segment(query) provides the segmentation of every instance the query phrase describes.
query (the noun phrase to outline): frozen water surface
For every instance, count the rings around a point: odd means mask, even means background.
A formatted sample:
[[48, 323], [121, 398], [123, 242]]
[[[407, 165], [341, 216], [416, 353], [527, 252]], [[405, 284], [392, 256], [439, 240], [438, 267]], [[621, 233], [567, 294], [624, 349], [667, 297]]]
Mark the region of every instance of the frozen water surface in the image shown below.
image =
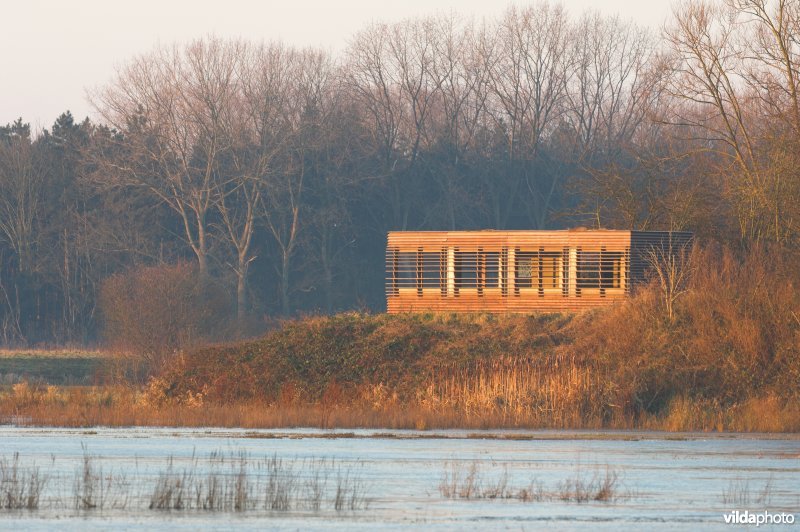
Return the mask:
[[[422, 431], [350, 430], [264, 430], [131, 428], [57, 429], [0, 427], [0, 452], [7, 469], [18, 452], [20, 470], [35, 464], [46, 479], [38, 510], [0, 510], [0, 528], [88, 530], [169, 528], [174, 530], [253, 529], [430, 529], [609, 530], [655, 528], [688, 530], [726, 528], [722, 515], [733, 510], [793, 514], [800, 520], [800, 440], [793, 436], [678, 433], [562, 431]], [[213, 467], [207, 458], [221, 457], [217, 472], [234, 476], [245, 456], [252, 508], [245, 511], [157, 510], [148, 508], [160, 473], [166, 472], [170, 456], [174, 473], [192, 471], [196, 478], [206, 478]], [[271, 459], [280, 459], [297, 475], [297, 490], [309, 479], [315, 463], [324, 473], [327, 491], [318, 510], [299, 503], [286, 510], [268, 510], [259, 500], [267, 486], [264, 465]], [[116, 484], [106, 488], [104, 507], [85, 510], [75, 508], [75, 491], [86, 453], [91, 457], [92, 473]], [[609, 472], [617, 477], [611, 500], [578, 502], [561, 500], [569, 483], [602, 481]], [[336, 510], [329, 499], [344, 475], [364, 498], [356, 508]], [[458, 488], [467, 482], [472, 470], [477, 499], [446, 498], [439, 486], [456, 474]], [[512, 498], [482, 498], [481, 493], [500, 484]], [[521, 501], [517, 496], [524, 487], [536, 494], [535, 500]]]

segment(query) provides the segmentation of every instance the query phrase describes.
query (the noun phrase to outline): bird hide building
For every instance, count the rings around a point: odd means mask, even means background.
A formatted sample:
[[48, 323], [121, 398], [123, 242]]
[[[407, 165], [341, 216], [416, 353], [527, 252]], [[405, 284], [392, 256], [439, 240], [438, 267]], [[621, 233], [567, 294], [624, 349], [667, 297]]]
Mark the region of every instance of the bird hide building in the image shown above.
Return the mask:
[[388, 233], [386, 253], [386, 291], [388, 312], [505, 312], [570, 311], [609, 304], [629, 296], [636, 285], [647, 282], [649, 269], [659, 260], [673, 260], [681, 254], [687, 253], [692, 240], [692, 233], [681, 232], [570, 229], [549, 231], [405, 231]]

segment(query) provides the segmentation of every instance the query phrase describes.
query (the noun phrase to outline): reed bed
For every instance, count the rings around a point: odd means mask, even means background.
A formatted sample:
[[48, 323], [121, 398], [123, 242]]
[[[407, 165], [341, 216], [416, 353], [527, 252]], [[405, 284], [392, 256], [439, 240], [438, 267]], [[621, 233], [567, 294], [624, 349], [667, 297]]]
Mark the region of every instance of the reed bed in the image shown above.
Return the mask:
[[[73, 476], [56, 475], [42, 476], [37, 465], [25, 465], [19, 454], [0, 458], [0, 510], [72, 510], [78, 515], [109, 511], [208, 512], [239, 513], [243, 512], [282, 513], [294, 511], [307, 512], [356, 512], [368, 509], [370, 501], [361, 463], [342, 463], [327, 458], [284, 459], [276, 455], [257, 457], [242, 451], [211, 453], [207, 456], [178, 459], [169, 455], [161, 468], [136, 468], [127, 472], [103, 468], [103, 457], [90, 454], [84, 445], [83, 454], [75, 464]], [[501, 468], [482, 462], [454, 461], [446, 464], [437, 490], [442, 498], [468, 500], [516, 500], [524, 502], [610, 502], [618, 499], [621, 485], [617, 472], [610, 468], [583, 468], [578, 464], [574, 474], [546, 488], [536, 477], [521, 483], [510, 474], [507, 465]], [[736, 500], [740, 502], [742, 490], [736, 487]]]
[[431, 376], [418, 397], [419, 404], [436, 412], [459, 411], [466, 417], [485, 418], [490, 417], [507, 426], [531, 425], [553, 427], [596, 426], [609, 423], [627, 425], [629, 420], [613, 419], [613, 392], [606, 377], [593, 368], [572, 363], [558, 369], [545, 368], [535, 361], [517, 358], [504, 358], [488, 362], [479, 362], [465, 368], [449, 368]]
[[156, 426], [270, 428], [307, 427], [334, 428], [448, 429], [537, 428], [600, 428], [690, 431], [800, 432], [800, 404], [774, 395], [751, 398], [743, 402], [725, 405], [713, 400], [677, 396], [659, 412], [634, 415], [624, 405], [631, 400], [599, 369], [570, 362], [552, 370], [510, 359], [504, 362], [477, 363], [469, 367], [446, 368], [423, 379], [415, 393], [402, 395], [386, 384], [366, 385], [335, 397], [308, 403], [292, 397], [272, 401], [252, 400], [231, 403], [209, 400], [201, 394], [190, 393], [178, 398], [164, 397], [160, 387], [135, 388], [126, 386], [80, 387], [36, 386], [23, 381], [0, 393], [0, 422], [24, 425], [86, 427], [97, 426]]
[[510, 479], [507, 467], [503, 467], [500, 473], [486, 473], [479, 462], [475, 461], [470, 463], [454, 462], [445, 465], [439, 486], [439, 493], [443, 498], [474, 500], [511, 499], [526, 502], [557, 501], [583, 503], [592, 501], [599, 502], [609, 502], [619, 499], [621, 483], [617, 471], [607, 466], [602, 470], [597, 467], [587, 471], [578, 463], [575, 474], [559, 482], [548, 490], [542, 482], [534, 478], [520, 485]]
[[[0, 458], [0, 510], [72, 509], [79, 513], [113, 510], [140, 510], [198, 512], [245, 512], [250, 511], [287, 512], [295, 510], [317, 512], [325, 511], [346, 512], [366, 510], [370, 502], [360, 464], [341, 464], [331, 459], [318, 458], [287, 460], [273, 456], [255, 458], [244, 452], [229, 453], [215, 452], [204, 458], [196, 457], [180, 462], [171, 456], [166, 459], [166, 466], [156, 472], [136, 470], [132, 475], [112, 470], [103, 470], [101, 457], [90, 455], [85, 448], [72, 478], [60, 476], [42, 476], [37, 466], [23, 466], [18, 453], [9, 458]], [[53, 489], [44, 489], [49, 482]]]
[[735, 479], [730, 481], [728, 487], [723, 489], [722, 498], [722, 502], [729, 505], [744, 506], [755, 504], [759, 506], [767, 506], [771, 503], [773, 480], [771, 476], [761, 488], [754, 491], [748, 479]]
[[11, 458], [0, 458], [0, 509], [5, 510], [34, 510], [39, 508], [41, 494], [48, 480], [47, 476], [42, 474], [39, 467], [35, 465], [27, 466], [21, 466], [19, 453], [15, 453]]

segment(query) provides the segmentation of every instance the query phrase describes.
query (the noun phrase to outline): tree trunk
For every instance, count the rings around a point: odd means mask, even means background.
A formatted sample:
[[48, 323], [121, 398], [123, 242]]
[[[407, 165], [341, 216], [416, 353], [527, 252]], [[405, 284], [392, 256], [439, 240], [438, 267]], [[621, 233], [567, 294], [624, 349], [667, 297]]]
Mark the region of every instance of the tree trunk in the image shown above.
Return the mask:
[[236, 272], [237, 276], [237, 319], [241, 321], [246, 316], [247, 310], [246, 291], [247, 277], [246, 266], [240, 262], [239, 267]]
[[284, 252], [282, 263], [282, 267], [280, 283], [281, 309], [284, 316], [289, 316], [289, 278], [290, 258], [288, 253]]

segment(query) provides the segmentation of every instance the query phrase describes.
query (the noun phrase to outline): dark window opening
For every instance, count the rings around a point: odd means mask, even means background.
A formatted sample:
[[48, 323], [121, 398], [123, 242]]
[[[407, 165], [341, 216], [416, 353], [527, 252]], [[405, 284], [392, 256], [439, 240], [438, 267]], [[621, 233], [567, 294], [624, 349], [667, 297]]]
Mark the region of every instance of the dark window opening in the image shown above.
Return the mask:
[[500, 285], [500, 252], [483, 252], [481, 255], [481, 261], [483, 277], [483, 288], [498, 288]]
[[560, 289], [560, 269], [562, 261], [562, 256], [560, 252], [540, 252], [540, 289]]
[[420, 254], [421, 264], [421, 284], [422, 288], [431, 288], [438, 289], [442, 287], [442, 282], [441, 253], [437, 252], [423, 252]]
[[600, 252], [578, 252], [577, 277], [577, 288], [581, 289], [586, 288], [600, 288]]
[[399, 252], [397, 255], [396, 284], [398, 288], [416, 288], [417, 284], [417, 252]]
[[462, 252], [456, 251], [454, 257], [455, 289], [470, 288], [477, 288], [478, 284], [478, 252]]
[[599, 252], [580, 252], [578, 256], [577, 288], [597, 288], [601, 289], [620, 288], [623, 268], [623, 252], [612, 252], [603, 251]]
[[601, 265], [600, 282], [601, 288], [621, 288], [621, 283], [623, 264], [623, 252], [602, 252]]

